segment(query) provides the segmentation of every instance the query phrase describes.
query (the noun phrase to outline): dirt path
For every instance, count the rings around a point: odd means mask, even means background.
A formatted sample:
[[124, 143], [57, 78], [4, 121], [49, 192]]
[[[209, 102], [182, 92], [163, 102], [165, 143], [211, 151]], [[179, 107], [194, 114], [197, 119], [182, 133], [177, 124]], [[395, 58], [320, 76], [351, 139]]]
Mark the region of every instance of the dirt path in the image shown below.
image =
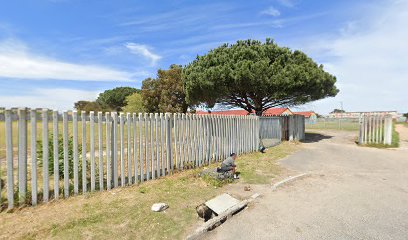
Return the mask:
[[408, 127], [404, 125], [400, 124], [396, 125], [396, 131], [398, 131], [400, 136], [400, 148], [403, 149], [407, 149], [408, 151]]
[[[300, 172], [310, 172], [312, 176], [295, 182], [274, 192], [267, 190], [263, 192], [263, 196], [252, 206], [207, 235], [205, 239], [407, 239], [408, 233], [408, 151], [405, 147], [397, 150], [377, 149], [356, 146], [354, 143], [356, 135], [351, 132], [331, 132], [327, 131], [312, 136], [304, 145], [304, 149], [281, 161], [282, 165], [292, 170]], [[406, 139], [406, 132], [401, 134], [401, 140]]]

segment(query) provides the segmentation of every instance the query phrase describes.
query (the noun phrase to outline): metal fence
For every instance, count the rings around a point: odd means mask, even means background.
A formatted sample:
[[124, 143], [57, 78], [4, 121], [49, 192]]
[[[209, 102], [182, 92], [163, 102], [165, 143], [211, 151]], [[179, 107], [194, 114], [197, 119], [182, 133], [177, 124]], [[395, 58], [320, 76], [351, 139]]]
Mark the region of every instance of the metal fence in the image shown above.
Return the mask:
[[362, 116], [360, 121], [359, 138], [359, 144], [379, 144], [392, 145], [392, 115], [372, 115], [366, 114]]
[[[89, 113], [72, 111], [62, 112], [47, 110], [7, 109], [0, 113], [4, 121], [0, 121], [0, 191], [1, 195], [0, 204], [4, 207], [12, 208], [16, 205], [27, 204], [35, 205], [40, 202], [47, 202], [51, 200], [92, 191], [101, 191], [154, 179], [171, 174], [175, 171], [197, 167], [225, 159], [232, 152], [239, 154], [258, 151], [260, 139], [270, 138], [280, 142], [284, 132], [290, 132], [291, 139], [304, 138], [304, 119], [296, 118], [260, 118], [256, 116], [225, 116], [213, 115], [133, 113]], [[288, 122], [289, 129], [282, 129], [283, 122]]]

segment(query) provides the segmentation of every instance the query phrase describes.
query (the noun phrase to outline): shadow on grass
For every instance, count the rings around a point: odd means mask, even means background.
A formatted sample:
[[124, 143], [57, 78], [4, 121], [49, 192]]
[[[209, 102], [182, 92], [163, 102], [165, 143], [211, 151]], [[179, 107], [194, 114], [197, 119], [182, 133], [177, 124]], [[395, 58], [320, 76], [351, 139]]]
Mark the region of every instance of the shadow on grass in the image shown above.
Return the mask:
[[305, 133], [305, 139], [300, 142], [305, 143], [311, 143], [318, 142], [325, 139], [330, 139], [334, 136], [330, 136], [317, 133]]

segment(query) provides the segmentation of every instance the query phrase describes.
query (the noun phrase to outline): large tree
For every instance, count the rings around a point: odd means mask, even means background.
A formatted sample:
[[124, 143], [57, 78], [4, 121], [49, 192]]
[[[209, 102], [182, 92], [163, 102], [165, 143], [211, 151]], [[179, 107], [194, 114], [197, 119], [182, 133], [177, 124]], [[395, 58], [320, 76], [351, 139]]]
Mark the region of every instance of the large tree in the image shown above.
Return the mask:
[[168, 70], [158, 70], [158, 74], [156, 79], [149, 78], [143, 81], [142, 86], [142, 95], [145, 109], [150, 112], [170, 112], [174, 113], [179, 112], [186, 112], [189, 106], [186, 102], [186, 97], [185, 93], [181, 73], [182, 75], [182, 67], [178, 65], [172, 64]]
[[130, 87], [119, 87], [112, 89], [104, 91], [104, 92], [99, 94], [98, 98], [95, 101], [105, 109], [110, 109], [116, 111], [122, 111], [122, 109], [126, 104], [125, 100], [127, 96], [134, 94], [132, 93], [141, 92], [138, 89]]
[[288, 48], [279, 46], [269, 39], [264, 43], [254, 40], [239, 41], [233, 45], [225, 44], [211, 51], [203, 56], [199, 56], [183, 70], [183, 79], [185, 83], [187, 101], [192, 105], [205, 104], [209, 107], [213, 107], [217, 103], [242, 108], [250, 112], [255, 111], [257, 115], [261, 115], [263, 111], [276, 106], [293, 106], [336, 95], [339, 91], [335, 86], [336, 78], [323, 70], [323, 66], [316, 63], [301, 51], [292, 51]]
[[141, 94], [142, 93], [134, 93], [134, 94], [127, 96], [125, 102], [126, 102], [126, 106], [122, 108], [124, 112], [137, 113], [145, 112], [145, 108], [143, 106], [143, 100]]

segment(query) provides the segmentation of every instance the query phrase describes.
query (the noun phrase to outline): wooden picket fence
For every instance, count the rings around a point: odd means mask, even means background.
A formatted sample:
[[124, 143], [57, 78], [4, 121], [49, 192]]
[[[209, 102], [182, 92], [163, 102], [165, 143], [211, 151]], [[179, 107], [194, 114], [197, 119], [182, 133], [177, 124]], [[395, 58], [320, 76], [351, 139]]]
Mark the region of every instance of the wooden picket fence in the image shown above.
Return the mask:
[[47, 109], [0, 109], [0, 180], [1, 206], [8, 209], [26, 204], [31, 205], [94, 191], [101, 191], [142, 182], [168, 175], [178, 171], [198, 167], [223, 160], [233, 152], [240, 154], [258, 151], [261, 139], [274, 139], [279, 143], [282, 138], [282, 121], [289, 121], [291, 139], [304, 136], [299, 131], [304, 128], [304, 118], [261, 118], [254, 116], [233, 116], [157, 113], [122, 113], [82, 112], [70, 111], [60, 112]]
[[363, 114], [360, 118], [359, 139], [359, 144], [379, 144], [392, 145], [392, 116], [390, 115]]

